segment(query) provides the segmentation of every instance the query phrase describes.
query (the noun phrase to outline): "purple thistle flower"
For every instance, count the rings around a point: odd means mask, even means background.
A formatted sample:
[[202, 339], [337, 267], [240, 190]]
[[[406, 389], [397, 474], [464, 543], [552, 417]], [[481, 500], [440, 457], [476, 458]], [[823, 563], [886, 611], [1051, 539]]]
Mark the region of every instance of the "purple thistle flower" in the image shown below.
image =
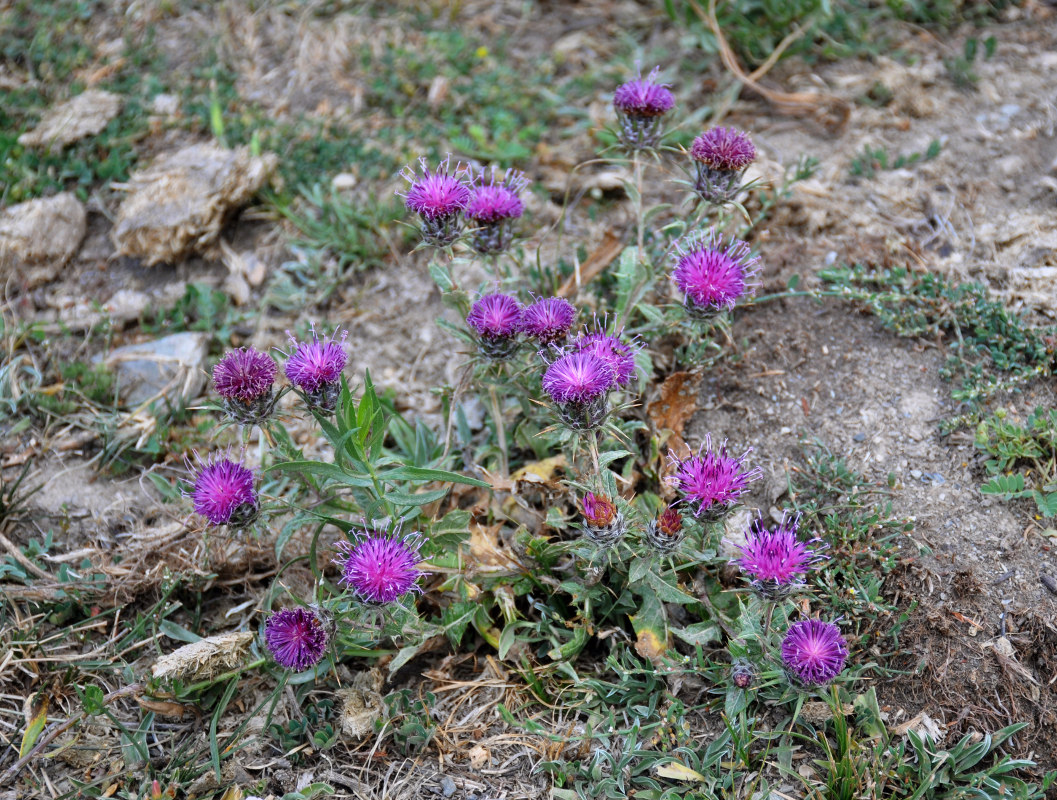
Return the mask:
[[615, 503], [607, 497], [589, 492], [581, 500], [582, 512], [585, 519], [584, 532], [589, 540], [600, 547], [607, 548], [616, 543], [626, 533], [627, 525], [624, 517], [619, 511]]
[[667, 481], [683, 495], [682, 501], [691, 507], [694, 515], [707, 521], [717, 521], [735, 505], [747, 489], [749, 483], [762, 475], [759, 466], [747, 471], [742, 464], [752, 449], [737, 457], [728, 456], [725, 441], [714, 453], [711, 448], [711, 435], [706, 435], [705, 441], [699, 453], [684, 460], [678, 459], [673, 452], [669, 452], [669, 461], [676, 472]]
[[277, 663], [284, 668], [300, 672], [318, 663], [324, 655], [328, 641], [326, 627], [318, 614], [307, 608], [300, 607], [291, 609], [283, 609], [270, 615], [265, 625], [265, 643]]
[[521, 327], [523, 308], [515, 298], [501, 293], [493, 293], [480, 298], [474, 303], [465, 321], [478, 335], [478, 344], [481, 351], [486, 357], [498, 359], [505, 358], [511, 355], [518, 345], [517, 336]]
[[733, 128], [715, 127], [697, 137], [692, 143], [690, 154], [697, 166], [697, 176], [694, 190], [707, 202], [722, 203], [731, 201], [741, 189], [741, 175], [756, 156], [756, 149], [747, 135]]
[[542, 387], [557, 404], [580, 403], [589, 403], [602, 397], [612, 388], [614, 381], [613, 369], [604, 359], [591, 350], [564, 354], [548, 367], [542, 379]]
[[300, 343], [289, 333], [293, 350], [285, 366], [285, 373], [288, 379], [307, 396], [310, 405], [332, 412], [336, 405], [342, 372], [347, 362], [347, 357], [343, 345], [348, 335], [348, 331], [342, 331], [340, 341], [334, 337], [321, 339], [312, 327], [312, 341]]
[[205, 460], [197, 458], [198, 466], [194, 476], [194, 486], [190, 493], [195, 512], [203, 516], [213, 525], [227, 524], [237, 528], [245, 528], [255, 520], [259, 512], [258, 496], [254, 484], [254, 473], [242, 464], [217, 455]]
[[521, 331], [545, 346], [555, 344], [564, 340], [574, 323], [577, 311], [569, 301], [561, 297], [540, 298], [524, 309], [521, 322]]
[[614, 384], [613, 368], [593, 351], [565, 353], [548, 366], [542, 379], [542, 387], [556, 404], [559, 416], [568, 427], [578, 430], [592, 429], [601, 424], [608, 412], [608, 393]]
[[747, 281], [759, 271], [759, 258], [751, 255], [749, 245], [732, 237], [726, 249], [722, 249], [721, 239], [713, 229], [703, 237], [691, 236], [676, 244], [677, 260], [671, 276], [684, 297], [684, 305], [690, 315], [700, 319], [708, 318], [723, 309], [732, 309], [738, 300], [747, 294], [750, 287]]
[[523, 214], [524, 207], [519, 195], [528, 184], [522, 172], [515, 170], [508, 170], [502, 182], [496, 183], [496, 171], [493, 166], [487, 184], [483, 170], [471, 190], [471, 196], [465, 212], [466, 217], [476, 224], [471, 245], [480, 254], [493, 254], [502, 252], [509, 246], [512, 236], [511, 223]]
[[795, 588], [807, 572], [818, 567], [826, 558], [820, 551], [826, 546], [817, 538], [805, 541], [798, 538], [799, 514], [783, 518], [782, 522], [772, 530], [765, 529], [760, 520], [755, 520], [746, 535], [746, 543], [738, 546], [743, 556], [735, 561], [747, 575], [751, 577], [754, 588], [765, 598], [775, 600], [784, 598]]
[[574, 352], [590, 352], [595, 354], [609, 365], [612, 371], [614, 385], [621, 388], [627, 386], [635, 372], [635, 365], [634, 356], [636, 348], [622, 340], [617, 336], [607, 334], [600, 330], [582, 333], [572, 342], [572, 348]]
[[666, 85], [655, 82], [660, 69], [655, 67], [645, 79], [640, 76], [636, 79], [620, 85], [615, 91], [613, 103], [621, 122], [621, 138], [624, 145], [631, 150], [649, 148], [656, 145], [660, 134], [660, 118], [674, 106], [674, 97]]
[[348, 585], [363, 602], [381, 605], [390, 603], [417, 587], [416, 582], [421, 573], [418, 568], [421, 558], [419, 551], [422, 544], [417, 533], [402, 535], [398, 524], [390, 530], [370, 529], [337, 544], [343, 555], [334, 562], [342, 568], [342, 576], [339, 582]]
[[225, 410], [237, 423], [245, 425], [259, 423], [271, 413], [274, 404], [272, 390], [277, 372], [277, 367], [272, 357], [251, 347], [238, 349], [228, 352], [215, 366], [213, 372], [214, 387], [223, 400]]
[[465, 178], [466, 168], [458, 163], [452, 171], [449, 156], [434, 171], [430, 170], [424, 157], [419, 159], [421, 175], [409, 166], [404, 168], [400, 175], [411, 184], [405, 195], [405, 207], [419, 215], [423, 223], [423, 235], [427, 243], [442, 247], [450, 245], [457, 239], [461, 229], [461, 213], [466, 209], [470, 199], [470, 189]]
[[748, 136], [734, 128], [715, 127], [694, 139], [690, 152], [693, 159], [715, 169], [727, 172], [734, 171], [739, 172], [745, 169], [756, 157], [756, 150]]
[[843, 669], [848, 653], [846, 642], [835, 624], [815, 619], [798, 621], [790, 626], [781, 645], [782, 659], [793, 679], [806, 686], [819, 686], [831, 682]]

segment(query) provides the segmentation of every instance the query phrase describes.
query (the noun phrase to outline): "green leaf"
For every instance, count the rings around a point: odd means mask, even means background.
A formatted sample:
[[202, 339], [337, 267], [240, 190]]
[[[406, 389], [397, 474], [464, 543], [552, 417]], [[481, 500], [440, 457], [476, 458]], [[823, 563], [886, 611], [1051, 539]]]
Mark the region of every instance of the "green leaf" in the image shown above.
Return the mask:
[[446, 470], [409, 466], [404, 466], [384, 473], [385, 480], [439, 481], [443, 482], [456, 483], [485, 488], [490, 488], [490, 484], [479, 479]]
[[647, 576], [648, 582], [662, 601], [684, 605], [699, 602], [698, 599], [685, 593], [672, 583], [663, 577], [654, 572], [649, 572]]
[[632, 560], [628, 575], [628, 580], [629, 584], [636, 584], [644, 578], [650, 569], [650, 562], [646, 559], [637, 557]]
[[337, 483], [364, 488], [373, 487], [373, 482], [369, 476], [356, 476], [349, 473], [341, 467], [334, 464], [312, 461], [288, 461], [274, 464], [266, 468], [265, 472], [276, 471], [284, 471], [298, 473], [310, 474], [326, 478]]
[[869, 738], [878, 739], [883, 738], [887, 731], [878, 704], [875, 687], [870, 687], [866, 692], [856, 697], [854, 701], [853, 706], [857, 713], [858, 726]]
[[713, 622], [706, 622], [691, 623], [684, 628], [672, 628], [671, 632], [680, 639], [692, 645], [707, 645], [720, 640], [720, 630], [718, 625]]
[[1032, 491], [1032, 495], [1042, 516], [1048, 518], [1057, 516], [1057, 492], [1052, 492], [1047, 494], [1037, 491]]
[[1003, 496], [1006, 499], [1021, 496], [1025, 489], [1024, 475], [1019, 474], [997, 476], [981, 486], [980, 490], [982, 494]]
[[[47, 695], [42, 695], [39, 708], [30, 721], [23, 735], [18, 757], [23, 758], [31, 752], [36, 742], [46, 725], [49, 703]], [[94, 689], [99, 692], [100, 701], [103, 695], [99, 687], [91, 686], [87, 689]], [[85, 709], [87, 714], [88, 704], [85, 700]]]
[[200, 641], [202, 637], [178, 625], [170, 620], [164, 619], [158, 625], [158, 630], [170, 638], [187, 643], [194, 643]]
[[647, 588], [645, 591], [639, 590], [641, 600], [637, 614], [631, 615], [631, 622], [637, 638], [635, 649], [641, 655], [652, 660], [659, 659], [668, 649], [668, 634], [666, 614], [663, 604], [657, 594]]
[[86, 687], [81, 695], [82, 704], [85, 714], [89, 716], [96, 716], [103, 713], [105, 709], [105, 695], [103, 691], [99, 686], [92, 685]]
[[446, 488], [444, 489], [432, 490], [414, 494], [400, 491], [390, 491], [386, 492], [385, 498], [388, 502], [398, 506], [405, 506], [411, 508], [420, 507], [436, 501], [446, 496], [450, 490]]
[[599, 454], [599, 468], [604, 468], [614, 461], [629, 456], [633, 456], [634, 454], [627, 450], [616, 450], [602, 453]]

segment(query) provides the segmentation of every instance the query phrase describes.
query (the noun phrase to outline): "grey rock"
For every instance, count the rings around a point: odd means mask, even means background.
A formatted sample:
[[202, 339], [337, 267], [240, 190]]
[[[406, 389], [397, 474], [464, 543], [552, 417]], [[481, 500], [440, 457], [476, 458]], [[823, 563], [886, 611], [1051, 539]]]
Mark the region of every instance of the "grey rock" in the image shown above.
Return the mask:
[[444, 797], [451, 797], [455, 792], [457, 788], [453, 780], [447, 776], [441, 776], [441, 788]]
[[203, 369], [210, 337], [208, 333], [182, 332], [148, 342], [121, 347], [111, 352], [104, 361], [109, 368], [116, 371], [121, 402], [129, 406], [135, 406], [155, 400], [166, 401], [174, 405], [196, 397], [205, 386], [206, 374]]
[[853, 441], [859, 443], [863, 442], [866, 437], [865, 433], [860, 432], [853, 436]]

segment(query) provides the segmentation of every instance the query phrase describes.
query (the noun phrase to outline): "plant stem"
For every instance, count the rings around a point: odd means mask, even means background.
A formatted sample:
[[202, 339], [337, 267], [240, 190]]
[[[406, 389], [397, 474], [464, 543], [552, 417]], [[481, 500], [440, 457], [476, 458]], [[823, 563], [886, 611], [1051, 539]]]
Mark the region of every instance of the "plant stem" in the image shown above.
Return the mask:
[[635, 150], [633, 154], [635, 189], [635, 208], [637, 231], [637, 255], [640, 261], [645, 263], [644, 246], [644, 228], [645, 222], [644, 218], [642, 189], [643, 185], [643, 171], [639, 151]]
[[595, 474], [600, 476], [600, 471], [598, 450], [599, 446], [598, 441], [598, 433], [597, 429], [592, 429], [589, 441], [589, 448], [591, 455]]
[[508, 454], [508, 449], [502, 410], [500, 406], [498, 396], [494, 385], [489, 385], [489, 391], [490, 407], [500, 451], [500, 471], [503, 478], [507, 477], [509, 471]]

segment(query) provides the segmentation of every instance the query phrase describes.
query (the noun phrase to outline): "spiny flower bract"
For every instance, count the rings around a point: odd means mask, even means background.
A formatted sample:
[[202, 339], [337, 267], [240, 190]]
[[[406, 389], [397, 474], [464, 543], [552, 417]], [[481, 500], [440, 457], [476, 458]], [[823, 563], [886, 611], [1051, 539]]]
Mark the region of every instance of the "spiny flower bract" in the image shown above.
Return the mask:
[[293, 350], [285, 366], [285, 374], [292, 383], [306, 393], [315, 393], [325, 385], [338, 383], [347, 362], [347, 357], [343, 345], [348, 335], [348, 331], [343, 331], [339, 340], [335, 338], [320, 338], [313, 328], [311, 341], [299, 342], [292, 336], [290, 337]]
[[556, 403], [563, 404], [571, 403], [582, 404], [589, 403], [605, 395], [614, 386], [614, 372], [608, 362], [591, 350], [568, 353], [555, 360], [547, 369], [542, 380], [542, 387]]
[[242, 464], [220, 456], [215, 456], [204, 461], [200, 459], [191, 495], [195, 512], [203, 516], [213, 525], [231, 524], [236, 525], [247, 525], [256, 515], [258, 507], [258, 498], [254, 483], [254, 473]]
[[270, 393], [277, 373], [277, 368], [273, 359], [267, 354], [250, 347], [237, 349], [229, 352], [216, 364], [213, 370], [213, 382], [217, 393], [226, 400], [233, 400], [245, 404], [251, 404]]
[[493, 293], [480, 298], [474, 303], [466, 320], [468, 325], [474, 329], [480, 336], [494, 339], [514, 337], [520, 330], [523, 312], [521, 304], [513, 297], [500, 293]]
[[680, 494], [695, 516], [709, 518], [727, 511], [736, 504], [747, 489], [749, 483], [762, 475], [759, 468], [745, 469], [743, 462], [751, 450], [738, 457], [729, 456], [724, 442], [715, 452], [711, 447], [711, 436], [706, 436], [704, 445], [697, 454], [681, 460], [670, 452], [669, 459], [675, 472], [668, 480]]
[[265, 624], [265, 643], [276, 662], [284, 668], [296, 671], [302, 671], [318, 663], [324, 655], [328, 640], [326, 629], [318, 614], [308, 608], [283, 609], [272, 614]]
[[794, 622], [789, 628], [781, 644], [781, 656], [786, 667], [795, 680], [806, 686], [819, 686], [831, 682], [843, 669], [848, 653], [846, 642], [835, 624], [815, 619]]
[[370, 529], [338, 544], [342, 555], [335, 561], [342, 569], [342, 576], [339, 582], [346, 584], [363, 602], [381, 605], [391, 603], [416, 587], [416, 582], [421, 573], [417, 566], [421, 560], [419, 549], [421, 545], [418, 535], [414, 533], [404, 536], [397, 527], [392, 530]]
[[692, 158], [714, 169], [727, 172], [741, 172], [756, 158], [756, 149], [747, 135], [732, 127], [715, 127], [695, 138], [691, 146], [690, 154]]
[[749, 245], [733, 238], [725, 249], [715, 231], [710, 231], [704, 238], [692, 237], [676, 245], [677, 260], [671, 276], [684, 297], [684, 302], [690, 312], [708, 313], [731, 308], [746, 294], [749, 287], [748, 280], [758, 272], [759, 258], [751, 256]]
[[576, 317], [576, 308], [568, 301], [560, 297], [551, 297], [536, 300], [525, 308], [521, 320], [521, 331], [543, 345], [549, 345], [563, 340], [571, 329]]

